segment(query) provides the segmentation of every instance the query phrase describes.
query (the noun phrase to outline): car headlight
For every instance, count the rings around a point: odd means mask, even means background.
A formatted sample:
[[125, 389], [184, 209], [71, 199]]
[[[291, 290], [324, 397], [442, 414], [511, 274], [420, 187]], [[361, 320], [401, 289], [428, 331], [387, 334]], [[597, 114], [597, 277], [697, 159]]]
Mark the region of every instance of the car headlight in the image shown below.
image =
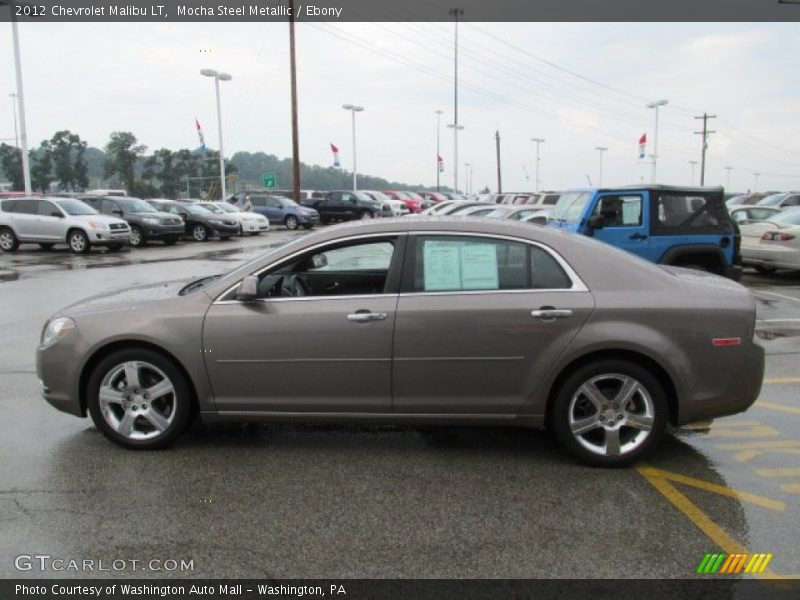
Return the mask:
[[94, 221], [89, 221], [88, 224], [92, 229], [101, 230], [105, 230], [109, 229], [109, 227], [107, 223]]
[[153, 225], [157, 225], [161, 223], [160, 219], [156, 218], [144, 218], [141, 220], [145, 223]]
[[42, 333], [41, 340], [41, 346], [50, 346], [70, 333], [75, 327], [75, 323], [71, 318], [65, 317], [49, 320]]

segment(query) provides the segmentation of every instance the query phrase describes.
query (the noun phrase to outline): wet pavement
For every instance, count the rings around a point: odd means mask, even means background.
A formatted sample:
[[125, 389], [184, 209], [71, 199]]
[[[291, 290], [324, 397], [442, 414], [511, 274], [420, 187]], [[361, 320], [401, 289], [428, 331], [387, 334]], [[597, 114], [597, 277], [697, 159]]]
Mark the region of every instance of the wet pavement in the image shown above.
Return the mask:
[[[800, 577], [800, 435], [800, 274], [746, 275], [745, 282], [758, 298], [759, 336], [769, 355], [762, 395], [748, 413], [680, 429], [645, 464], [626, 470], [594, 470], [573, 463], [545, 433], [521, 429], [322, 426], [256, 424], [196, 426], [171, 451], [135, 454], [110, 444], [86, 421], [57, 412], [40, 398], [33, 365], [34, 352], [44, 320], [58, 309], [84, 297], [116, 289], [220, 272], [299, 235], [279, 230], [254, 238], [133, 250], [117, 254], [100, 251], [84, 257], [25, 248], [12, 255], [0, 255], [0, 527], [0, 577], [83, 576], [224, 577], [691, 577], [707, 551], [773, 553], [766, 576]], [[15, 570], [15, 556], [36, 554], [75, 560], [126, 560], [121, 570], [98, 572]], [[169, 560], [192, 560], [192, 571], [164, 570]]]

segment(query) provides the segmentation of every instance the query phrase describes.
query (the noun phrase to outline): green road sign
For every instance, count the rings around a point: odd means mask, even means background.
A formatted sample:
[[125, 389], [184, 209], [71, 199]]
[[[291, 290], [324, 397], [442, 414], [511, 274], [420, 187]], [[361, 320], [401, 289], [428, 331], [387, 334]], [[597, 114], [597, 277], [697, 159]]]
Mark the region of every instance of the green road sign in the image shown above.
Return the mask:
[[269, 172], [263, 174], [263, 187], [269, 189], [276, 189], [277, 185], [277, 178], [275, 173]]

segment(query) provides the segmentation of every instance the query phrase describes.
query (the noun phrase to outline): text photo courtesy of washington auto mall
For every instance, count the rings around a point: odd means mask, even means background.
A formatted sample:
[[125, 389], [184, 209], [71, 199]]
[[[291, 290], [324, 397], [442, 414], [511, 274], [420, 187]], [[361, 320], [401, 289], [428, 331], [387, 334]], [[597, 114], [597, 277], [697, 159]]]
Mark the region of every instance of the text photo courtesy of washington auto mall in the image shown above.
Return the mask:
[[800, 592], [800, 7], [794, 0], [608, 1], [481, 0], [229, 0], [0, 0], [0, 599], [157, 598], [543, 599], [554, 598], [798, 598]]

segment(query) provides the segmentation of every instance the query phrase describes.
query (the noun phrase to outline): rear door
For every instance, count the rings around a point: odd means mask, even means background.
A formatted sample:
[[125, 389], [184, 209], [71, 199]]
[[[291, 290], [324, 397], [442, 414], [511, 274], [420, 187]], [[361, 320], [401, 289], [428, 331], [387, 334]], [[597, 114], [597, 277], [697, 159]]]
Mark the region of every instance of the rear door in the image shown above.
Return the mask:
[[32, 238], [39, 238], [38, 225], [38, 220], [39, 200], [33, 199], [22, 199], [15, 202], [12, 223], [16, 232], [19, 237]]
[[420, 234], [409, 235], [395, 330], [393, 369], [393, 410], [398, 413], [435, 414], [517, 414], [550, 372], [551, 366], [583, 325], [594, 307], [593, 297], [567, 264], [545, 247], [515, 239], [467, 234]]
[[643, 209], [646, 204], [647, 193], [643, 191], [634, 192], [604, 192], [597, 195], [591, 215], [599, 215], [603, 217], [604, 223], [602, 228], [596, 229], [592, 232], [595, 238], [643, 257], [649, 256], [649, 224]]

